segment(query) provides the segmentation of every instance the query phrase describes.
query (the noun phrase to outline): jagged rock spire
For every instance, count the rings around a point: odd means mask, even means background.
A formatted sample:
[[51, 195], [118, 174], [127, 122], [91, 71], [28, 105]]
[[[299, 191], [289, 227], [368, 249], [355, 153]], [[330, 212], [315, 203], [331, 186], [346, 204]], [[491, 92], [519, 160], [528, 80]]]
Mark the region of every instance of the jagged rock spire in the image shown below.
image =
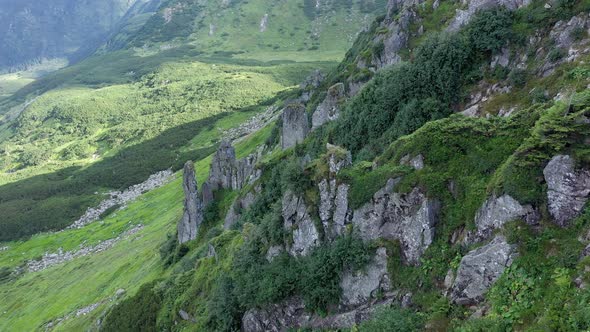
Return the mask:
[[290, 148], [302, 142], [310, 132], [309, 123], [304, 105], [300, 103], [291, 103], [284, 108], [282, 116], [283, 123], [282, 128], [282, 150]]
[[229, 142], [224, 140], [215, 154], [212, 161], [208, 183], [208, 189], [213, 191], [221, 189], [227, 189], [238, 190], [248, 183], [256, 179], [260, 174], [255, 169], [256, 163], [260, 156], [260, 153], [252, 154], [240, 160], [236, 160], [236, 155], [235, 150]]
[[198, 233], [198, 230], [203, 221], [203, 206], [202, 201], [197, 189], [197, 182], [195, 176], [195, 171], [193, 161], [187, 161], [184, 167], [183, 184], [183, 188], [185, 196], [184, 205], [184, 214], [177, 226], [178, 234], [178, 239], [181, 244], [196, 238]]

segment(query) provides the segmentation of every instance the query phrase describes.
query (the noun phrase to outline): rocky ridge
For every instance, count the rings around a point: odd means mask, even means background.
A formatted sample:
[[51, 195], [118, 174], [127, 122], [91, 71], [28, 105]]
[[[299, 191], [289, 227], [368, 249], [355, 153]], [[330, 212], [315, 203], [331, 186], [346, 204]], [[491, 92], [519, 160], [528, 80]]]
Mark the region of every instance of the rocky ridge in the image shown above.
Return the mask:
[[190, 161], [189, 161], [184, 164], [183, 179], [182, 185], [185, 197], [184, 202], [184, 211], [182, 219], [177, 225], [178, 240], [180, 244], [196, 239], [200, 226], [203, 221], [203, 203], [201, 197], [199, 196], [195, 174], [194, 164]]

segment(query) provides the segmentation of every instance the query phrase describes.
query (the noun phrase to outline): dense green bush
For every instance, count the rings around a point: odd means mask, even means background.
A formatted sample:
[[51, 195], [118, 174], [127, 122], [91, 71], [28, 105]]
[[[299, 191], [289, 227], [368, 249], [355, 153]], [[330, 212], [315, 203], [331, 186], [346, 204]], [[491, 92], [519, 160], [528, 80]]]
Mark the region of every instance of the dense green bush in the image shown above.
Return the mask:
[[[469, 60], [470, 54], [469, 46], [460, 35], [437, 34], [427, 39], [416, 51], [416, 56], [414, 62], [401, 64], [381, 71], [365, 87], [345, 108], [336, 128], [334, 137], [337, 142], [357, 153], [367, 142], [378, 142], [382, 135], [392, 127], [396, 127], [395, 132], [387, 139], [395, 139], [401, 133], [408, 133], [420, 126], [424, 120], [435, 118], [440, 114], [446, 114], [452, 103], [458, 101], [461, 79]], [[430, 98], [426, 104], [430, 109], [422, 111], [419, 107], [416, 100]], [[413, 116], [419, 114], [422, 119], [414, 121]], [[425, 114], [431, 110], [435, 110], [435, 115]], [[397, 118], [397, 113], [404, 109], [404, 113]]]
[[360, 332], [397, 332], [402, 331], [406, 332], [419, 331], [423, 329], [424, 319], [420, 314], [406, 309], [400, 309], [395, 307], [380, 309], [370, 320], [366, 321], [359, 325], [358, 330]]
[[113, 307], [105, 319], [101, 327], [101, 331], [112, 332], [134, 331], [141, 332], [157, 331], [156, 324], [157, 316], [160, 309], [162, 298], [154, 289], [156, 282], [143, 285], [138, 291], [136, 295], [125, 300]]
[[527, 80], [527, 74], [526, 70], [522, 69], [514, 69], [509, 73], [508, 78], [509, 80], [512, 85], [519, 88], [524, 86], [526, 84]]
[[467, 29], [470, 40], [471, 43], [476, 50], [486, 52], [495, 52], [501, 49], [510, 39], [512, 35], [512, 31], [511, 26], [513, 21], [511, 12], [503, 7], [498, 7], [490, 10], [483, 11], [474, 16]]
[[238, 326], [243, 312], [251, 308], [262, 307], [274, 303], [278, 303], [295, 295], [299, 295], [304, 299], [307, 310], [314, 312], [326, 312], [328, 307], [338, 302], [341, 290], [339, 284], [341, 272], [347, 267], [356, 270], [362, 268], [368, 261], [370, 257], [370, 251], [362, 241], [351, 237], [340, 238], [332, 244], [326, 244], [314, 250], [309, 256], [297, 258], [284, 253], [274, 258], [272, 262], [268, 263], [265, 257], [266, 253], [263, 249], [262, 238], [257, 237], [244, 245], [235, 256], [230, 275], [216, 281], [215, 289], [209, 301], [210, 307], [208, 324], [218, 330], [230, 330]]
[[554, 62], [556, 62], [560, 60], [567, 55], [567, 51], [563, 49], [559, 48], [554, 48], [548, 53], [548, 57], [549, 61]]
[[416, 48], [412, 62], [399, 64], [379, 72], [344, 109], [334, 131], [334, 140], [356, 153], [360, 153], [363, 161], [379, 153], [382, 146], [405, 134], [411, 133], [428, 121], [448, 116], [451, 112], [452, 107], [460, 101], [462, 85], [476, 80], [481, 74], [476, 65], [504, 46], [512, 36], [512, 16], [506, 9], [495, 8], [477, 13], [464, 31], [454, 34], [441, 33], [430, 35]]

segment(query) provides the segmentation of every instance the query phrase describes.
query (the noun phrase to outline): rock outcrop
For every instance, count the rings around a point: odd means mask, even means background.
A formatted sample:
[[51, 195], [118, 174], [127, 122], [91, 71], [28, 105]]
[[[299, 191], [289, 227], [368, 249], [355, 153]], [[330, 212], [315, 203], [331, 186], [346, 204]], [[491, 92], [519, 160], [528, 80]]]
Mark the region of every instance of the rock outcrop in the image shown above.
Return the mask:
[[181, 244], [194, 239], [197, 237], [198, 230], [203, 221], [203, 205], [197, 189], [197, 182], [195, 176], [195, 171], [193, 161], [189, 161], [184, 165], [183, 188], [185, 196], [184, 203], [184, 213], [182, 218], [177, 225], [178, 236], [178, 240]]
[[470, 252], [462, 258], [451, 293], [451, 298], [453, 302], [461, 305], [468, 305], [475, 304], [482, 301], [486, 292], [498, 279], [502, 274], [506, 268], [510, 266], [517, 254], [516, 247], [507, 243], [506, 239], [502, 236], [498, 236], [486, 245]]
[[320, 235], [308, 211], [304, 200], [288, 190], [283, 196], [282, 205], [282, 213], [284, 221], [284, 227], [285, 231], [292, 232], [292, 242], [288, 246], [289, 253], [294, 256], [305, 256], [310, 253], [313, 248], [317, 247], [320, 243]]
[[500, 197], [493, 196], [486, 200], [482, 206], [478, 211], [475, 218], [475, 224], [477, 228], [476, 232], [469, 235], [466, 239], [466, 243], [473, 243], [487, 239], [491, 237], [494, 230], [502, 228], [505, 223], [517, 220], [522, 219], [534, 213], [533, 209], [530, 205], [523, 206], [515, 199], [508, 195], [504, 195]]
[[312, 130], [317, 128], [326, 123], [334, 120], [338, 118], [340, 113], [339, 106], [340, 102], [346, 97], [344, 84], [338, 83], [328, 89], [327, 94], [325, 98], [322, 103], [318, 106], [312, 116]]
[[339, 147], [327, 144], [327, 161], [329, 168], [329, 175], [318, 184], [320, 196], [319, 215], [323, 226], [326, 239], [332, 240], [339, 236], [344, 234], [346, 225], [350, 223], [352, 212], [349, 207], [348, 200], [349, 185], [344, 183], [338, 184], [336, 177], [340, 170], [352, 164], [351, 153]]
[[379, 248], [375, 256], [365, 269], [361, 271], [346, 271], [342, 277], [340, 284], [342, 290], [342, 294], [340, 304], [345, 308], [349, 308], [356, 307], [378, 297], [380, 295], [390, 291], [390, 281], [387, 269], [387, 253], [385, 248]]
[[415, 1], [389, 1], [387, 8], [387, 12], [385, 20], [381, 24], [381, 29], [388, 31], [383, 34], [378, 34], [373, 41], [374, 45], [382, 44], [382, 51], [378, 54], [373, 54], [371, 61], [371, 65], [373, 66], [375, 71], [387, 66], [395, 64], [401, 61], [399, 53], [407, 44], [410, 36], [410, 25], [416, 20], [417, 16], [412, 5], [421, 3], [423, 1], [417, 0]]
[[228, 230], [232, 228], [237, 222], [241, 216], [242, 212], [249, 208], [253, 204], [255, 200], [255, 195], [249, 191], [244, 197], [238, 198], [234, 201], [232, 205], [229, 209], [226, 215], [224, 222], [224, 229]]
[[245, 159], [236, 160], [235, 150], [228, 141], [223, 141], [214, 156], [212, 161], [209, 178], [207, 182], [210, 187], [213, 191], [221, 189], [227, 189], [238, 190], [248, 183], [252, 183], [258, 179], [261, 174], [255, 167], [262, 151], [259, 151], [244, 158]]
[[242, 331], [247, 332], [278, 332], [287, 330], [288, 327], [296, 327], [300, 326], [311, 319], [311, 315], [305, 312], [305, 307], [301, 298], [293, 298], [280, 304], [271, 305], [264, 309], [252, 309], [246, 312], [242, 319]]
[[410, 193], [402, 194], [394, 192], [394, 187], [399, 180], [390, 179], [385, 187], [376, 193], [371, 201], [355, 211], [352, 220], [354, 231], [365, 241], [381, 238], [399, 241], [405, 261], [412, 265], [419, 265], [419, 258], [433, 241], [435, 228], [440, 210], [440, 202], [427, 197], [423, 190], [415, 187]]
[[233, 189], [232, 185], [235, 177], [236, 161], [235, 149], [233, 147], [229, 142], [224, 140], [221, 143], [212, 160], [208, 182], [212, 190], [227, 189]]
[[555, 223], [563, 227], [568, 226], [573, 219], [580, 215], [588, 199], [590, 192], [590, 171], [586, 170], [576, 170], [574, 161], [572, 157], [567, 155], [558, 155], [553, 157], [543, 171], [545, 179], [547, 183], [547, 195], [549, 212], [554, 219]]
[[299, 103], [291, 103], [284, 108], [282, 118], [282, 149], [288, 149], [302, 142], [306, 137], [310, 131], [308, 117], [304, 105]]
[[[550, 47], [546, 47], [541, 46], [536, 53], [536, 60], [542, 64], [537, 71], [539, 75], [546, 77], [554, 73], [556, 68], [560, 65], [567, 62], [572, 62], [580, 58], [582, 55], [590, 53], [590, 41], [587, 37], [580, 40], [576, 40], [575, 35], [577, 30], [585, 32], [586, 34], [590, 32], [590, 14], [586, 13], [582, 13], [573, 17], [568, 21], [559, 21], [554, 25], [549, 34], [549, 38], [556, 43]], [[564, 54], [559, 59], [549, 58], [552, 51], [560, 51]], [[538, 42], [539, 40], [535, 38], [531, 38], [532, 41]]]
[[242, 319], [242, 332], [281, 332], [293, 329], [331, 330], [348, 329], [362, 322], [371, 318], [373, 314], [382, 308], [392, 305], [398, 299], [389, 298], [360, 306], [356, 309], [324, 317], [307, 313], [305, 310], [304, 302], [299, 298], [293, 298], [279, 304], [275, 304], [262, 309], [253, 309], [246, 312]]
[[273, 261], [275, 257], [279, 256], [280, 254], [284, 252], [284, 247], [281, 245], [274, 245], [276, 246], [271, 246], [267, 251], [267, 253], [265, 257], [266, 259], [269, 263]]
[[203, 205], [203, 207], [207, 207], [214, 199], [214, 197], [212, 189], [208, 181], [205, 181], [201, 187], [201, 194]]
[[325, 79], [325, 75], [318, 69], [313, 72], [300, 84], [300, 88], [302, 91], [301, 100], [306, 103], [311, 99], [311, 97], [315, 91]]
[[464, 26], [468, 24], [472, 17], [479, 11], [499, 6], [503, 6], [509, 10], [515, 10], [522, 7], [527, 6], [530, 2], [530, 0], [472, 0], [468, 2], [469, 4], [467, 9], [463, 10], [459, 9], [456, 10], [456, 14], [454, 18], [447, 28], [448, 31], [457, 31]]
[[424, 168], [424, 158], [422, 154], [419, 154], [414, 157], [412, 159], [410, 155], [407, 155], [403, 156], [400, 160], [400, 164], [402, 165], [409, 166], [415, 169], [416, 170], [420, 170]]

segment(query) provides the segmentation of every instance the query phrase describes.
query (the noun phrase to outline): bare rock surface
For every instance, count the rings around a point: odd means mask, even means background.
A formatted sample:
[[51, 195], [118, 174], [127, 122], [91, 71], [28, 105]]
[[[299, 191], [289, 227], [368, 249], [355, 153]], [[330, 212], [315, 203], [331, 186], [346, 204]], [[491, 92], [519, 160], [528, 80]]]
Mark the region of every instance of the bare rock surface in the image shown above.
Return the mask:
[[227, 141], [222, 141], [212, 160], [209, 178], [207, 182], [212, 191], [224, 189], [240, 190], [245, 184], [250, 184], [257, 180], [261, 174], [256, 168], [256, 164], [262, 154], [262, 148], [255, 153], [249, 155], [243, 159], [237, 160], [234, 147]]
[[399, 241], [406, 262], [412, 265], [419, 265], [421, 256], [433, 241], [435, 228], [440, 210], [440, 202], [427, 197], [424, 191], [419, 188], [414, 188], [410, 193], [402, 194], [394, 192], [393, 189], [398, 180], [390, 179], [385, 187], [376, 193], [371, 201], [355, 211], [352, 220], [354, 230], [362, 239], [367, 241], [381, 238]]
[[329, 330], [348, 329], [366, 320], [370, 319], [375, 312], [382, 308], [388, 307], [395, 302], [395, 298], [388, 298], [360, 306], [352, 310], [323, 317], [311, 314], [305, 311], [305, 307], [302, 299], [295, 297], [281, 303], [271, 305], [263, 309], [252, 309], [246, 312], [242, 319], [242, 331], [247, 332], [284, 332], [296, 329]]
[[531, 206], [523, 206], [515, 199], [508, 195], [504, 195], [499, 197], [493, 196], [486, 200], [482, 206], [478, 211], [475, 218], [475, 224], [477, 228], [476, 232], [467, 237], [467, 242], [471, 243], [484, 240], [490, 238], [494, 230], [502, 228], [507, 222], [523, 219], [534, 212]]
[[545, 179], [547, 183], [547, 195], [549, 212], [554, 219], [555, 223], [563, 227], [568, 226], [573, 219], [580, 215], [588, 199], [590, 192], [590, 171], [585, 169], [576, 170], [574, 161], [572, 157], [567, 155], [558, 155], [553, 157], [543, 171]]
[[282, 118], [283, 122], [282, 131], [282, 148], [287, 149], [293, 147], [297, 144], [301, 143], [307, 136], [310, 130], [306, 110], [302, 103], [291, 103], [284, 108]]
[[447, 28], [448, 31], [457, 31], [464, 26], [469, 23], [472, 17], [479, 11], [499, 6], [503, 6], [509, 10], [515, 10], [522, 7], [527, 6], [530, 2], [530, 0], [469, 0], [468, 3], [468, 8], [464, 10], [458, 9], [456, 10], [456, 14], [454, 18]]
[[412, 158], [410, 155], [406, 155], [401, 158], [400, 163], [402, 165], [410, 166], [416, 170], [420, 170], [424, 168], [424, 158], [422, 154], [418, 154]]
[[326, 123], [334, 120], [338, 118], [340, 113], [340, 107], [339, 105], [346, 96], [345, 88], [343, 83], [337, 83], [328, 89], [327, 94], [325, 98], [322, 102], [316, 109], [312, 116], [312, 130], [317, 128]]
[[305, 203], [303, 199], [289, 191], [284, 194], [282, 202], [282, 213], [284, 221], [284, 229], [288, 232], [292, 232], [292, 242], [288, 249], [289, 253], [294, 256], [305, 256], [309, 254], [313, 248], [317, 247], [320, 243], [320, 236], [314, 222], [309, 214]]
[[462, 258], [453, 286], [451, 294], [451, 298], [454, 303], [465, 305], [477, 304], [483, 300], [486, 292], [498, 279], [502, 274], [506, 268], [510, 266], [517, 254], [516, 247], [507, 243], [506, 239], [502, 236], [498, 236], [489, 243], [470, 252]]
[[382, 293], [390, 291], [390, 281], [387, 269], [387, 253], [385, 248], [379, 248], [374, 257], [365, 269], [358, 271], [353, 271], [349, 270], [345, 272], [341, 279], [340, 286], [342, 290], [341, 305], [346, 308], [355, 307], [367, 302], [378, 297]]
[[251, 192], [248, 192], [244, 197], [240, 197], [236, 199], [228, 211], [225, 218], [224, 223], [224, 229], [228, 230], [232, 228], [238, 221], [241, 216], [242, 212], [250, 207], [254, 203], [255, 199], [255, 195]]
[[352, 213], [348, 203], [348, 193], [351, 186], [343, 182], [339, 184], [335, 176], [344, 168], [352, 165], [352, 157], [349, 151], [337, 146], [327, 144], [327, 159], [329, 170], [328, 176], [319, 183], [318, 187], [320, 195], [319, 216], [323, 226], [325, 235], [328, 240], [332, 240], [339, 236], [344, 234], [346, 225], [350, 223]]
[[183, 182], [182, 184], [185, 196], [184, 201], [184, 211], [182, 219], [177, 224], [178, 241], [182, 244], [188, 241], [196, 239], [200, 226], [202, 223], [204, 218], [204, 214], [202, 201], [197, 189], [197, 181], [196, 181], [194, 165], [192, 161], [188, 161], [184, 167], [183, 178]]

